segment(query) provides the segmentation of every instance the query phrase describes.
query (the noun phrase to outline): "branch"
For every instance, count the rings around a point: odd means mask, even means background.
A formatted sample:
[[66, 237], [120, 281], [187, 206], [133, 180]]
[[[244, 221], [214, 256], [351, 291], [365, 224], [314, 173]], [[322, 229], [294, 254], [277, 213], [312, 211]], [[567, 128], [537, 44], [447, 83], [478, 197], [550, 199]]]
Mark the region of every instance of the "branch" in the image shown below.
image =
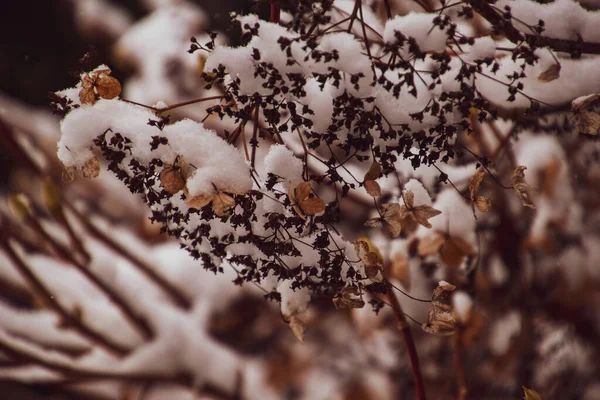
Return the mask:
[[412, 372], [415, 383], [415, 396], [417, 400], [426, 400], [425, 388], [413, 336], [404, 313], [398, 300], [392, 289], [388, 286], [387, 297], [398, 323], [398, 329], [400, 330], [409, 358]]
[[583, 53], [590, 54], [600, 54], [600, 43], [592, 42], [585, 42], [581, 40], [571, 40], [546, 37], [538, 35], [523, 33], [513, 25], [511, 21], [506, 19], [495, 10], [488, 1], [478, 0], [466, 0], [465, 2], [483, 17], [490, 22], [495, 29], [503, 33], [511, 42], [516, 43], [526, 42], [532, 47], [549, 47], [556, 51], [569, 53], [574, 57]]

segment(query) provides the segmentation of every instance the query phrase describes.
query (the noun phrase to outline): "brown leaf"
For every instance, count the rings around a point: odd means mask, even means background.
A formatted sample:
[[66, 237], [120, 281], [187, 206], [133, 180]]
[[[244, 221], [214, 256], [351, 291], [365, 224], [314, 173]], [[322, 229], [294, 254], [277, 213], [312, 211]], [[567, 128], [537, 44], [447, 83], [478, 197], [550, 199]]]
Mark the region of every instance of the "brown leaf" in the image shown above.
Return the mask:
[[89, 179], [98, 177], [100, 172], [100, 163], [98, 159], [94, 155], [91, 159], [86, 162], [82, 168], [82, 174], [85, 178], [89, 178]]
[[310, 215], [314, 215], [319, 213], [325, 210], [326, 205], [324, 201], [317, 197], [313, 197], [306, 199], [299, 202], [300, 208], [306, 213]]
[[365, 181], [364, 184], [365, 189], [369, 195], [373, 197], [377, 197], [381, 196], [381, 190], [380, 186], [376, 181], [372, 180], [373, 181]]
[[112, 77], [107, 74], [100, 74], [96, 80], [96, 88], [100, 97], [104, 99], [112, 99], [118, 96], [121, 92], [121, 87], [120, 83], [116, 78]]
[[300, 202], [308, 198], [308, 197], [311, 192], [311, 186], [309, 182], [301, 182], [294, 190], [294, 194], [295, 200], [296, 202]]
[[479, 171], [474, 175], [470, 178], [468, 186], [469, 187], [470, 197], [472, 201], [475, 197], [475, 195], [479, 189], [480, 186], [485, 175], [485, 171]]
[[381, 166], [378, 162], [374, 161], [367, 173], [366, 173], [364, 177], [364, 181], [374, 181], [379, 178], [381, 177]]
[[546, 83], [546, 82], [550, 82], [559, 78], [560, 77], [561, 65], [558, 63], [554, 63], [556, 64], [553, 64], [547, 69], [538, 75], [538, 81]]
[[214, 212], [219, 216], [225, 216], [226, 212], [235, 206], [235, 199], [232, 197], [222, 192], [219, 192], [213, 196], [212, 207]]
[[290, 328], [297, 339], [302, 343], [304, 343], [304, 338], [305, 326], [302, 320], [296, 316], [295, 315], [291, 317], [290, 316], [289, 324]]
[[461, 266], [466, 256], [472, 256], [476, 254], [475, 249], [467, 242], [461, 238], [448, 236], [440, 249], [440, 256], [443, 262], [448, 266], [456, 269]]
[[175, 194], [180, 191], [185, 187], [185, 180], [182, 173], [181, 169], [177, 166], [173, 165], [165, 165], [159, 176], [160, 185], [170, 194]]
[[474, 203], [476, 207], [480, 212], [484, 213], [490, 210], [491, 208], [491, 200], [488, 198], [484, 196], [476, 196], [474, 200]]
[[519, 166], [514, 170], [513, 175], [511, 180], [513, 189], [517, 195], [521, 200], [523, 205], [535, 209], [536, 207], [534, 203], [531, 200], [530, 192], [534, 191], [536, 189], [525, 182], [525, 177], [524, 172], [527, 168], [524, 166]]
[[413, 192], [409, 190], [405, 190], [403, 194], [403, 198], [405, 203], [405, 207], [410, 210], [411, 209], [414, 207], [414, 194]]
[[417, 249], [417, 253], [421, 256], [431, 256], [437, 254], [442, 246], [445, 240], [444, 236], [436, 232], [431, 235], [419, 239]]
[[556, 182], [561, 170], [562, 165], [558, 158], [553, 158], [553, 160], [542, 169], [540, 178], [541, 184], [541, 190], [547, 195], [551, 197], [554, 195], [555, 191]]
[[450, 295], [457, 287], [445, 281], [440, 281], [437, 286], [434, 290], [432, 294], [432, 305], [434, 308], [446, 311], [450, 309], [449, 305], [450, 301]]
[[94, 89], [94, 81], [89, 74], [84, 74], [82, 81], [82, 87], [79, 93], [79, 99], [82, 104], [91, 105], [95, 104], [96, 100], [96, 97]]
[[399, 213], [401, 209], [398, 203], [387, 203], [381, 206], [381, 217], [377, 218], [372, 218], [365, 222], [365, 226], [372, 227], [376, 227], [383, 224], [384, 228], [388, 234], [395, 238], [399, 236], [401, 232], [402, 225], [399, 219]]
[[384, 229], [392, 238], [394, 238], [398, 237], [401, 233], [402, 228], [402, 224], [398, 220], [394, 219], [385, 219], [383, 223]]

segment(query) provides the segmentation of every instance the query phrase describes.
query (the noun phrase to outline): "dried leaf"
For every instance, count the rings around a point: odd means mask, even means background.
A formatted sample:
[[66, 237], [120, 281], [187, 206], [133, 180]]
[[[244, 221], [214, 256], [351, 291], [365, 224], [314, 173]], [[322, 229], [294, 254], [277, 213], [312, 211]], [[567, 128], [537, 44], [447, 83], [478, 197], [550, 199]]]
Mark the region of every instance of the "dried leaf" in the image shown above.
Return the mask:
[[97, 157], [94, 156], [89, 160], [86, 162], [82, 168], [82, 174], [85, 178], [89, 178], [89, 179], [98, 177], [100, 172], [100, 163]]
[[305, 326], [302, 320], [296, 316], [295, 315], [291, 317], [289, 321], [289, 325], [293, 333], [298, 340], [302, 343], [304, 343], [304, 338]]
[[437, 254], [442, 246], [445, 240], [444, 236], [436, 232], [433, 234], [419, 239], [417, 249], [417, 253], [421, 256], [431, 256]]
[[469, 188], [470, 196], [471, 200], [474, 200], [475, 196], [475, 195], [479, 189], [483, 179], [485, 175], [485, 171], [479, 171], [474, 175], [470, 178], [468, 186]]
[[172, 165], [165, 165], [159, 176], [160, 184], [168, 193], [173, 195], [180, 191], [184, 189], [186, 183], [183, 175], [181, 170], [178, 166]]
[[511, 178], [513, 188], [518, 197], [520, 198], [524, 206], [532, 208], [536, 208], [535, 204], [531, 201], [530, 192], [535, 190], [535, 188], [525, 182], [525, 177], [524, 172], [527, 168], [524, 166], [518, 166], [513, 173], [512, 180]]
[[426, 205], [423, 205], [415, 207], [411, 210], [414, 218], [415, 218], [416, 222], [425, 227], [431, 230], [432, 226], [427, 220], [442, 213], [441, 211], [433, 208], [433, 207]]
[[402, 224], [398, 220], [394, 219], [385, 219], [383, 223], [384, 228], [387, 233], [393, 238], [394, 238], [398, 237], [401, 233], [402, 228]]
[[484, 213], [490, 210], [491, 208], [491, 200], [488, 198], [484, 196], [476, 196], [474, 200], [475, 207], [481, 212]]
[[45, 177], [42, 183], [42, 200], [46, 207], [51, 210], [55, 210], [59, 208], [61, 203], [61, 195], [60, 191], [53, 181], [50, 177]]
[[561, 65], [558, 63], [554, 63], [556, 64], [553, 64], [547, 69], [538, 75], [538, 81], [546, 83], [546, 82], [550, 82], [559, 78], [560, 77]]
[[363, 236], [353, 243], [358, 256], [365, 265], [370, 266], [380, 266], [383, 262], [383, 258], [378, 248], [368, 239]]
[[400, 252], [396, 252], [392, 257], [391, 263], [389, 267], [389, 273], [390, 277], [394, 278], [401, 282], [405, 288], [410, 290], [410, 269], [408, 257], [404, 254]]
[[294, 189], [294, 193], [295, 199], [296, 202], [300, 202], [308, 198], [308, 197], [311, 192], [311, 186], [309, 182], [302, 182]]
[[368, 194], [373, 197], [377, 197], [381, 196], [381, 189], [379, 184], [375, 181], [364, 181], [364, 186]]
[[405, 203], [405, 207], [410, 210], [411, 209], [414, 207], [414, 194], [413, 192], [409, 190], [405, 190], [403, 196], [403, 197]]
[[96, 88], [100, 97], [104, 99], [112, 99], [118, 96], [121, 92], [121, 87], [120, 83], [116, 78], [112, 77], [107, 74], [100, 74], [96, 80]]
[[360, 308], [364, 307], [365, 303], [362, 298], [361, 294], [357, 287], [349, 286], [342, 289], [341, 293], [334, 297], [333, 300], [334, 306], [337, 308]]
[[213, 211], [220, 217], [224, 216], [227, 212], [229, 210], [235, 206], [235, 199], [232, 197], [222, 192], [218, 192], [213, 198], [212, 205]]
[[399, 213], [401, 209], [398, 203], [388, 203], [381, 206], [381, 217], [377, 218], [372, 218], [365, 222], [365, 226], [372, 227], [376, 227], [383, 224], [385, 230], [389, 234], [394, 238], [399, 236], [401, 232], [402, 225], [399, 219]]
[[291, 185], [288, 189], [288, 194], [294, 210], [302, 219], [306, 219], [304, 213], [314, 215], [319, 213], [325, 210], [326, 205], [324, 201], [317, 197], [309, 197], [312, 190], [309, 182], [301, 182], [295, 189]]
[[95, 104], [96, 100], [96, 95], [94, 89], [94, 81], [89, 74], [84, 74], [82, 81], [82, 87], [79, 93], [79, 99], [82, 104], [91, 105]]
[[523, 387], [524, 393], [524, 400], [542, 400], [541, 394], [531, 389], [530, 389]]
[[453, 285], [445, 281], [440, 281], [437, 286], [434, 290], [432, 296], [432, 304], [434, 308], [446, 311], [450, 309], [449, 304], [450, 296], [453, 291], [456, 290], [456, 286]]

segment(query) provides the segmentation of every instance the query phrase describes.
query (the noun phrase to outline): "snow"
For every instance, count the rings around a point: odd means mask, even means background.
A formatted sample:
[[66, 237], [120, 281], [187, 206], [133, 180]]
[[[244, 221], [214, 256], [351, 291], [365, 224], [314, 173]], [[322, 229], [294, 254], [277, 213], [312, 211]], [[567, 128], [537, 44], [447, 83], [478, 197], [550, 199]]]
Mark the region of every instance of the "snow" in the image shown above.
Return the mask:
[[462, 291], [458, 291], [453, 294], [452, 301], [454, 314], [458, 321], [463, 324], [467, 324], [471, 316], [473, 308], [473, 300], [466, 292]]

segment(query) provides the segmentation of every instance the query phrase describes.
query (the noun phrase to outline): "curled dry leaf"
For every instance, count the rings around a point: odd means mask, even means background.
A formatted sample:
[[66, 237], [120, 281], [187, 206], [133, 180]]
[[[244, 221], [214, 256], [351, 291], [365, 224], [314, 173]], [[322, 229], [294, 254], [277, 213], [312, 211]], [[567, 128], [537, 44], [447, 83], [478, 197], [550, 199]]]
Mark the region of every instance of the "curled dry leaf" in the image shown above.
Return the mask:
[[288, 190], [288, 194], [294, 210], [302, 219], [306, 219], [305, 213], [311, 215], [317, 214], [325, 210], [325, 202], [319, 198], [311, 195], [311, 186], [309, 182], [302, 182], [295, 188], [290, 185]]
[[378, 248], [372, 244], [372, 242], [366, 238], [360, 238], [353, 243], [357, 254], [365, 266], [365, 275], [372, 280], [380, 281], [383, 277], [380, 273], [383, 269], [383, 258]]
[[336, 308], [360, 308], [364, 307], [365, 303], [359, 290], [357, 287], [349, 286], [342, 289], [341, 293], [340, 293], [333, 298], [333, 303]]
[[97, 157], [93, 156], [91, 159], [86, 162], [82, 168], [82, 174], [84, 177], [89, 179], [98, 177], [100, 172], [100, 163]]
[[468, 186], [471, 200], [473, 200], [474, 199], [476, 194], [480, 187], [482, 182], [485, 175], [485, 171], [479, 171], [470, 178]]
[[116, 78], [109, 76], [111, 70], [106, 70], [109, 72], [100, 74], [96, 80], [96, 88], [100, 97], [106, 99], [112, 99], [118, 96], [121, 92], [121, 87], [120, 83]]
[[535, 209], [536, 208], [535, 204], [531, 201], [531, 197], [530, 192], [535, 191], [535, 187], [526, 183], [525, 178], [524, 172], [527, 168], [524, 166], [519, 166], [514, 170], [511, 181], [514, 190], [517, 195], [521, 200], [523, 205], [527, 207]]
[[546, 82], [550, 82], [559, 78], [560, 77], [561, 65], [560, 63], [554, 63], [547, 69], [538, 75], [538, 81], [546, 83]]
[[426, 205], [414, 206], [414, 193], [409, 190], [405, 190], [403, 196], [405, 204], [402, 208], [400, 214], [400, 220], [402, 221], [410, 216], [419, 224], [429, 229], [433, 226], [427, 220], [442, 213], [438, 210], [430, 206]]
[[438, 232], [435, 233], [426, 237], [420, 239], [417, 247], [417, 251], [420, 256], [430, 256], [438, 254], [444, 263], [449, 267], [457, 269], [463, 264], [465, 257], [472, 256], [476, 254], [475, 248], [463, 239], [459, 237], [453, 236]]
[[571, 123], [575, 126], [576, 130], [581, 133], [591, 135], [597, 135], [600, 130], [600, 115], [597, 109], [600, 104], [600, 93], [584, 96], [575, 99], [572, 103], [570, 118]]
[[196, 196], [191, 198], [187, 198], [188, 196], [187, 191], [184, 187], [184, 192], [186, 195], [186, 203], [188, 207], [200, 210], [202, 208], [211, 203], [211, 200], [212, 202], [214, 196], [210, 196], [204, 195]]
[[383, 225], [384, 229], [394, 238], [399, 236], [401, 232], [402, 226], [400, 219], [400, 214], [401, 208], [398, 203], [386, 203], [381, 208], [381, 216], [379, 217], [370, 219], [365, 222], [365, 226], [372, 227], [378, 227], [379, 225]]
[[380, 186], [376, 181], [381, 175], [381, 168], [380, 164], [374, 161], [370, 168], [364, 177], [364, 186], [368, 194], [373, 197], [377, 197], [381, 196], [381, 190]]

